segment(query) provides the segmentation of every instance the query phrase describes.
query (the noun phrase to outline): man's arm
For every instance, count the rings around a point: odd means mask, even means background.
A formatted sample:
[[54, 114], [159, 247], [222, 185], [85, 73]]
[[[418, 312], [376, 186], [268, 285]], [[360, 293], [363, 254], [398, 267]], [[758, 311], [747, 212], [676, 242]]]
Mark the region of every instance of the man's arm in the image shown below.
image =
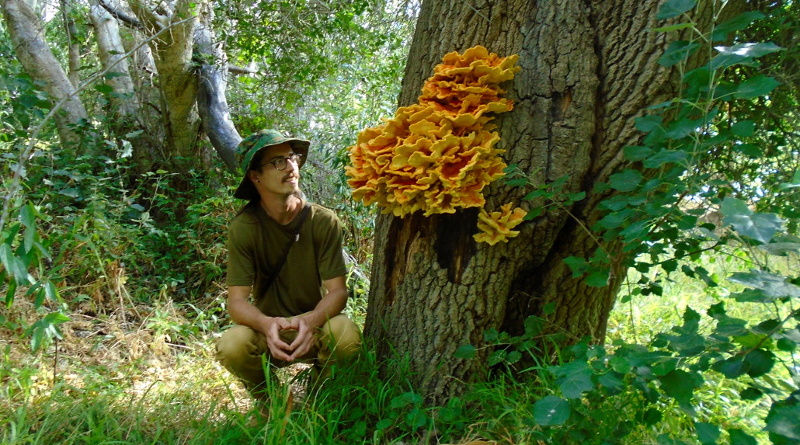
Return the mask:
[[345, 307], [348, 295], [345, 276], [343, 275], [322, 282], [326, 290], [326, 294], [312, 311], [292, 319], [292, 327], [298, 330], [298, 336], [289, 348], [292, 351], [291, 360], [301, 357], [307, 353], [313, 345], [313, 336], [316, 329], [320, 328], [331, 318], [339, 314]]
[[249, 302], [249, 298], [251, 290], [251, 286], [228, 286], [228, 311], [232, 320], [238, 324], [250, 327], [256, 331], [262, 333], [266, 336], [267, 342], [271, 355], [278, 359], [291, 362], [292, 358], [288, 353], [292, 351], [292, 347], [280, 339], [279, 331], [291, 327], [289, 321], [280, 317], [270, 317], [265, 315], [255, 306]]

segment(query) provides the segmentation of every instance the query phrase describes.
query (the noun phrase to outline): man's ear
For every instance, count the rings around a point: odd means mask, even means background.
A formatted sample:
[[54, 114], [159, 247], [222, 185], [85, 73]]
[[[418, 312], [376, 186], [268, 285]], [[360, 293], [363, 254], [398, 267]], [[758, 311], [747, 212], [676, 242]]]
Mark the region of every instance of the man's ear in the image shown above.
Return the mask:
[[259, 182], [258, 175], [258, 173], [254, 170], [249, 170], [247, 174], [249, 179], [251, 180], [251, 182], [255, 183]]

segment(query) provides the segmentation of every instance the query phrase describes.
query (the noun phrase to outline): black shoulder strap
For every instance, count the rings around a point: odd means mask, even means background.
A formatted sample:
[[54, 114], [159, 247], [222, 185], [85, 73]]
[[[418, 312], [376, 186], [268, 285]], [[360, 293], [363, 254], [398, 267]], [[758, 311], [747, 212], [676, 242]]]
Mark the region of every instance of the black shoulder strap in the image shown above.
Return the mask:
[[270, 277], [264, 289], [269, 289], [282, 269], [291, 248], [293, 244], [299, 240], [299, 234], [307, 217], [310, 212], [310, 206], [307, 202], [298, 216], [299, 220], [291, 238], [276, 266], [275, 271]]

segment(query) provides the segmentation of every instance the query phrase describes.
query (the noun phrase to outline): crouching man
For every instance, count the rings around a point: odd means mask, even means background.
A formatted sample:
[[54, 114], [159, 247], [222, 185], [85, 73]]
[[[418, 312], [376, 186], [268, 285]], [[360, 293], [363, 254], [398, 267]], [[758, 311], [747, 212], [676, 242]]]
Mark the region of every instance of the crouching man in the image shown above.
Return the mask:
[[294, 138], [288, 138], [273, 130], [263, 130], [244, 139], [236, 149], [245, 175], [233, 196], [249, 201], [230, 223], [228, 232], [227, 305], [230, 317], [236, 325], [223, 333], [216, 346], [216, 357], [226, 369], [242, 380], [250, 393], [263, 404], [267, 399], [267, 379], [275, 380], [273, 369], [294, 363], [310, 361], [319, 373], [332, 363], [344, 361], [360, 349], [361, 337], [358, 328], [342, 311], [347, 301], [346, 268], [342, 252], [342, 230], [339, 220], [331, 210], [305, 201], [299, 187], [300, 173], [309, 151], [309, 142]]

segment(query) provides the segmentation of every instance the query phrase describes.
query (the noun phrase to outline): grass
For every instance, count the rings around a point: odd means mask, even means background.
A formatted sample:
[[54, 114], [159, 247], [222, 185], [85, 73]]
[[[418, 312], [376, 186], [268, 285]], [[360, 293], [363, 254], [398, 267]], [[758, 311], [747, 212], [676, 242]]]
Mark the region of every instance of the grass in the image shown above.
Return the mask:
[[[104, 308], [86, 301], [63, 327], [64, 338], [33, 355], [22, 330], [7, 320], [32, 321], [36, 315], [24, 298], [18, 298], [5, 314], [6, 325], [0, 327], [1, 376], [0, 380], [0, 444], [199, 444], [220, 443], [243, 444], [343, 444], [478, 443], [604, 443], [625, 429], [625, 440], [607, 443], [659, 444], [668, 439], [694, 443], [692, 419], [676, 404], [656, 405], [663, 417], [652, 422], [636, 417], [649, 405], [638, 391], [629, 390], [612, 397], [586, 401], [573, 415], [569, 426], [541, 427], [532, 420], [532, 405], [546, 395], [559, 395], [551, 375], [535, 369], [519, 378], [498, 370], [493, 380], [473, 386], [467, 394], [442, 407], [426, 407], [405, 379], [411, 372], [400, 359], [382, 368], [392, 370], [391, 375], [380, 375], [380, 363], [369, 346], [352, 366], [334, 369], [334, 378], [305, 394], [294, 392], [295, 408], [286, 410], [289, 396], [285, 386], [273, 388], [270, 421], [262, 421], [244, 390], [213, 358], [212, 346], [221, 320], [222, 293], [200, 306], [175, 304], [163, 295], [155, 304], [126, 309], [124, 318], [116, 303]], [[610, 340], [647, 343], [653, 335], [678, 323], [686, 305], [701, 313], [731, 287], [727, 285], [708, 293], [691, 281], [676, 279], [665, 286], [666, 297], [633, 296], [613, 312], [609, 325]], [[767, 444], [762, 422], [769, 405], [741, 400], [742, 385], [708, 372], [705, 383], [695, 394], [700, 418], [730, 428], [741, 428]], [[301, 388], [302, 370], [296, 367], [283, 374], [284, 381], [295, 380], [295, 388]], [[738, 316], [753, 315], [754, 308], [745, 304], [730, 308]], [[353, 313], [363, 313], [363, 308], [349, 308]]]

